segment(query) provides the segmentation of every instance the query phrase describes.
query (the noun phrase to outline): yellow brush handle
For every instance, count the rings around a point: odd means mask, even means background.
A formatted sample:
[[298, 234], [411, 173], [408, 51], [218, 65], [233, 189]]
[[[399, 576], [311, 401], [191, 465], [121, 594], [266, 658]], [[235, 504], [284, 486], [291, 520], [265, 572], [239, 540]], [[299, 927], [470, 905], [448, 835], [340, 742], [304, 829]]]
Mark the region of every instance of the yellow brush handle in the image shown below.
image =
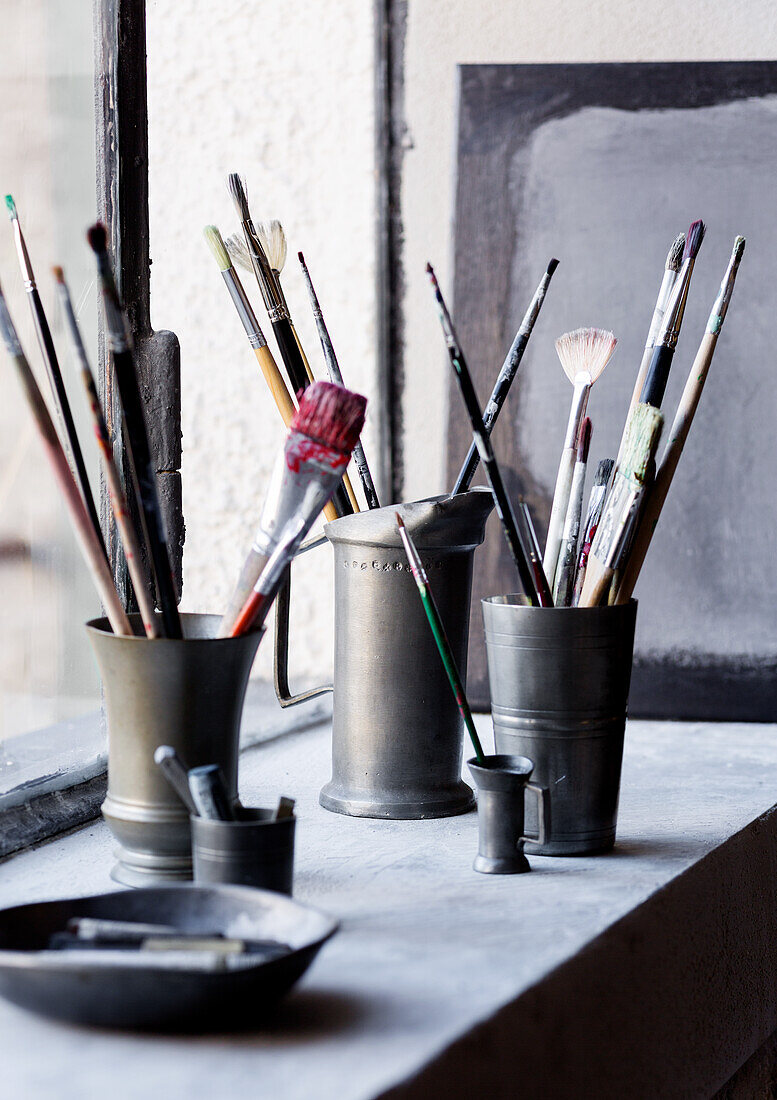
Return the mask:
[[[267, 345], [255, 349], [255, 354], [265, 379], [287, 429], [296, 410], [279, 369], [269, 348]], [[329, 522], [340, 517], [331, 500], [324, 508], [324, 515]]]

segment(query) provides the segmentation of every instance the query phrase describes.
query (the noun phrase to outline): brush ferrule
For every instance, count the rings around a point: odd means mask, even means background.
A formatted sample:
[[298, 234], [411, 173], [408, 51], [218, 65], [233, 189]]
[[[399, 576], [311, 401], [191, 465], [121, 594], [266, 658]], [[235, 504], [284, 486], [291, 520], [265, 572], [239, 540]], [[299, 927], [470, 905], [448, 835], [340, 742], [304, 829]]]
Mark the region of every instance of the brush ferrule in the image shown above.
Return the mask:
[[[252, 222], [244, 219], [243, 224], [244, 236], [263, 299], [271, 321], [276, 320], [285, 315], [283, 301], [278, 285]], [[273, 317], [274, 311], [282, 311], [277, 317]]]
[[274, 307], [267, 306], [267, 310], [269, 319], [272, 325], [273, 324], [289, 319], [288, 310], [281, 304], [280, 306]]
[[740, 261], [740, 257], [735, 250], [731, 257], [717, 296], [708, 319], [707, 332], [714, 335], [718, 335], [722, 328], [733, 291]]
[[672, 290], [677, 279], [677, 272], [671, 269], [666, 269], [664, 274], [658, 295], [645, 347], [652, 348], [657, 342], [663, 320], [670, 298]]
[[267, 344], [251, 305], [240, 280], [233, 268], [221, 272], [223, 278], [252, 348], [259, 349]]
[[284, 450], [277, 458], [270, 480], [254, 545], [256, 552], [268, 555], [272, 553], [283, 529], [297, 514], [310, 516], [309, 527], [340, 481], [349, 459], [348, 455], [314, 442], [307, 434], [291, 430], [288, 435]]
[[36, 284], [32, 265], [18, 218], [13, 219], [13, 227], [15, 243], [22, 272], [25, 291], [29, 292], [36, 289]]
[[672, 289], [657, 337], [654, 346], [663, 345], [673, 350], [676, 346], [684, 314], [690, 281], [694, 263], [693, 258], [689, 258], [684, 261], [680, 272]]
[[575, 377], [573, 399], [569, 417], [564, 445], [564, 449], [576, 450], [581, 422], [585, 414], [592, 381], [590, 374], [580, 374]]

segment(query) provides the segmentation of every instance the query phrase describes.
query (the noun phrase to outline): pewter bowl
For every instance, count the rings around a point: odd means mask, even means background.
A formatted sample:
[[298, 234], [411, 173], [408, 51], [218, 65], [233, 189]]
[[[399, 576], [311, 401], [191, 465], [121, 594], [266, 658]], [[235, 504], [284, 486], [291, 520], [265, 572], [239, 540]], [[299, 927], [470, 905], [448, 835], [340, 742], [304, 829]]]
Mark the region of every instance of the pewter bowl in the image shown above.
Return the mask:
[[[261, 1026], [263, 1017], [305, 972], [326, 940], [338, 929], [336, 920], [278, 893], [239, 886], [199, 886], [183, 884], [20, 905], [0, 911], [0, 994], [15, 1004], [54, 1019], [100, 1027], [185, 1032], [221, 1031]], [[79, 959], [71, 964], [63, 951], [56, 960], [46, 949], [50, 935], [64, 928], [71, 917], [82, 916], [173, 925], [189, 933], [216, 933], [247, 940], [279, 940], [292, 949], [280, 958], [258, 960], [233, 971], [161, 970], [150, 959], [147, 965], [88, 965], [79, 951]]]

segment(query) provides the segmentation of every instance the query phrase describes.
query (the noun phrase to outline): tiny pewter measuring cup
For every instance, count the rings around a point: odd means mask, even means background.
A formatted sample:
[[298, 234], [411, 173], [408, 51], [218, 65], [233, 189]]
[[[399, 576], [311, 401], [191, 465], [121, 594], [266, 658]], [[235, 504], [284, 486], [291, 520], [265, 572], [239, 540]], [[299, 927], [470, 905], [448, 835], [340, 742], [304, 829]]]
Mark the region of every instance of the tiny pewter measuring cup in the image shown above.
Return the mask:
[[[489, 874], [516, 874], [530, 871], [531, 867], [523, 851], [524, 841], [543, 845], [551, 827], [551, 807], [548, 789], [529, 782], [535, 764], [527, 757], [501, 754], [486, 756], [481, 764], [474, 757], [468, 761], [469, 770], [477, 787], [479, 838], [478, 853], [473, 864], [474, 870]], [[524, 836], [524, 803], [526, 789], [536, 794], [538, 805], [538, 836]]]

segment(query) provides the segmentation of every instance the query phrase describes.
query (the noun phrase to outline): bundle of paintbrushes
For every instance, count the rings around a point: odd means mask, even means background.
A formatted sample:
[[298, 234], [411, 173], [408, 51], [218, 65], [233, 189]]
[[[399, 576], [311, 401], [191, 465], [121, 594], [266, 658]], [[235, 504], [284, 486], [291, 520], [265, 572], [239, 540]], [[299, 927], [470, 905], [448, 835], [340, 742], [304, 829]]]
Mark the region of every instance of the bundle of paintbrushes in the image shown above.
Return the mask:
[[447, 346], [473, 432], [473, 444], [452, 493], [466, 490], [481, 458], [524, 593], [530, 603], [545, 607], [592, 606], [624, 603], [630, 599], [692, 422], [727, 310], [745, 242], [738, 236], [660, 461], [656, 457], [664, 423], [661, 407], [683, 318], [693, 269], [706, 230], [702, 221], [694, 221], [686, 234], [677, 237], [670, 248], [627, 415], [617, 458], [599, 462], [586, 511], [582, 507], [592, 424], [586, 414], [589, 392], [609, 362], [618, 341], [609, 330], [581, 327], [556, 339], [556, 349], [563, 368], [574, 388], [565, 439], [556, 479], [542, 561], [528, 507], [522, 499], [515, 513], [505, 489], [489, 437], [510, 387], [557, 261], [552, 260], [482, 414], [453, 324], [431, 267], [427, 267], [434, 287]]
[[[243, 182], [233, 174], [228, 184], [242, 223], [245, 245], [232, 247], [257, 279], [289, 381], [283, 379], [218, 230], [210, 225], [204, 233], [289, 435], [269, 485], [258, 531], [219, 631], [222, 637], [261, 627], [289, 562], [322, 509], [330, 520], [360, 509], [345, 471], [353, 451], [368, 508], [380, 506], [360, 439], [367, 400], [343, 388], [341, 371], [302, 253], [300, 259], [331, 382], [315, 382], [279, 282], [286, 255], [286, 238], [278, 221], [253, 226]], [[112, 508], [146, 637], [182, 638], [181, 622], [134, 353], [110, 258], [105, 227], [97, 223], [86, 234], [96, 259], [104, 309], [107, 344], [122, 411], [129, 479], [126, 486], [113, 455], [113, 444], [62, 268], [53, 268], [58, 296], [80, 370]], [[12, 223], [19, 261], [49, 379], [59, 432], [24, 354], [0, 289], [0, 333], [17, 370], [98, 592], [114, 633], [131, 635], [133, 631], [112, 574], [68, 397], [15, 204], [10, 195], [5, 200]], [[161, 615], [156, 614], [146, 566], [150, 571]]]

